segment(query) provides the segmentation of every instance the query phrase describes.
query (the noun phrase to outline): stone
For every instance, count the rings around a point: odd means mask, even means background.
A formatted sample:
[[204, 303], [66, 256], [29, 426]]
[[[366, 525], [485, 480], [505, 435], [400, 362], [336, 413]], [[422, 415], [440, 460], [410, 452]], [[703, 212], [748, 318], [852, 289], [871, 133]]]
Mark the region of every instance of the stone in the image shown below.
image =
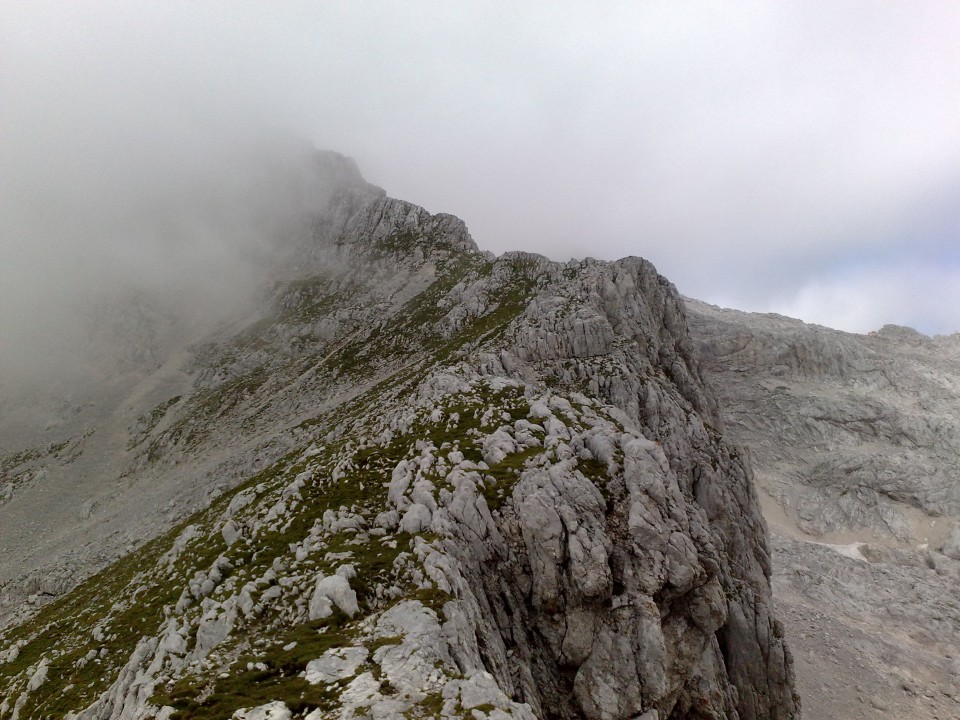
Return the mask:
[[[791, 657], [773, 609], [770, 549], [746, 452], [726, 437], [715, 392], [705, 379], [678, 291], [642, 258], [557, 262], [528, 253], [480, 254], [461, 220], [393, 199], [365, 183], [347, 159], [323, 154], [324, 199], [310, 216], [298, 219], [265, 280], [260, 303], [212, 334], [173, 346], [166, 374], [147, 373], [136, 386], [165, 399], [160, 407], [117, 404], [111, 439], [138, 416], [137, 438], [115, 455], [131, 465], [116, 499], [98, 498], [98, 511], [124, 532], [100, 540], [110, 553], [136, 553], [122, 568], [137, 567], [91, 617], [45, 618], [40, 583], [13, 583], [23, 594], [3, 606], [11, 617], [25, 618], [22, 599], [35, 595], [47, 642], [88, 645], [92, 625], [102, 628], [90, 696], [59, 687], [59, 700], [80, 718], [140, 720], [168, 711], [154, 705], [159, 690], [186, 680], [213, 706], [222, 701], [215, 688], [236, 673], [271, 672], [310, 652], [304, 677], [323, 684], [331, 716], [454, 717], [467, 707], [476, 720], [674, 717], [798, 718]], [[174, 540], [161, 535], [176, 519], [137, 505], [147, 495], [193, 518]], [[284, 696], [238, 717], [290, 717]], [[27, 679], [0, 664], [0, 694], [20, 693]], [[27, 486], [0, 508], [0, 523], [14, 511], [38, 499]], [[69, 543], [88, 570], [98, 566], [86, 544]], [[145, 602], [159, 586], [171, 596], [161, 609]], [[877, 473], [892, 494], [910, 483]], [[37, 484], [66, 482], [55, 467]], [[91, 460], [85, 470], [115, 469], [107, 460]], [[807, 363], [825, 373], [840, 362]], [[141, 552], [133, 541], [161, 536]], [[127, 610], [150, 606], [149, 621]]]
[[233, 720], [290, 720], [292, 713], [282, 701], [275, 701], [255, 708], [238, 710], [231, 716]]
[[400, 531], [413, 534], [419, 533], [429, 528], [431, 523], [432, 517], [431, 511], [425, 505], [418, 503], [413, 503], [408, 507], [400, 521]]
[[331, 616], [334, 604], [350, 617], [359, 611], [356, 594], [351, 588], [347, 578], [338, 574], [330, 576], [321, 575], [317, 578], [309, 605], [308, 616], [310, 620], [322, 619]]
[[941, 553], [946, 556], [955, 560], [960, 560], [960, 522], [954, 526], [948, 538], [944, 542], [941, 548]]
[[328, 684], [340, 680], [352, 677], [367, 658], [369, 651], [364, 647], [349, 647], [345, 648], [338, 648], [325, 652], [319, 659], [309, 661], [303, 676], [310, 684]]
[[[960, 393], [956, 371], [960, 348], [957, 336], [927, 337], [911, 329], [888, 326], [869, 334], [846, 333], [771, 314], [756, 314], [718, 308], [688, 298], [685, 303], [692, 337], [700, 352], [704, 372], [719, 396], [724, 434], [748, 449], [775, 542], [773, 585], [786, 636], [799, 643], [798, 688], [806, 694], [804, 717], [844, 717], [850, 712], [845, 695], [820, 692], [828, 684], [864, 688], [865, 704], [874, 698], [892, 708], [899, 700], [886, 689], [899, 687], [905, 676], [916, 682], [918, 697], [950, 683], [948, 648], [960, 641], [960, 610], [944, 604], [940, 598], [955, 596], [960, 554], [960, 487], [951, 475], [960, 461]], [[950, 716], [954, 710], [937, 707], [911, 710], [917, 717]]]

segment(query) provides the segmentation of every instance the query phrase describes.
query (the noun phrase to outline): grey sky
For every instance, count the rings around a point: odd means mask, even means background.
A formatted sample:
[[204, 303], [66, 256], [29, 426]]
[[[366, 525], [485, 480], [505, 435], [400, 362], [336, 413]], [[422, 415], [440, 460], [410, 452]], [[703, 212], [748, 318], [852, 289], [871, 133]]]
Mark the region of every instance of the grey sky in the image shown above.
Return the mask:
[[[480, 246], [490, 250], [527, 249], [555, 257], [644, 255], [688, 295], [742, 309], [776, 311], [844, 329], [866, 331], [892, 321], [937, 334], [960, 330], [960, 45], [960, 5], [953, 2], [904, 3], [873, 0], [607, 3], [123, 2], [49, 3], [4, 0], [0, 13], [0, 302], [30, 305], [43, 283], [76, 284], [108, 273], [143, 273], [166, 282], [170, 266], [206, 277], [237, 242], [247, 256], [256, 253], [255, 220], [279, 213], [287, 202], [274, 181], [296, 164], [291, 136], [356, 157], [366, 177], [393, 195], [464, 218]], [[251, 197], [265, 200], [267, 208], [251, 209]]]

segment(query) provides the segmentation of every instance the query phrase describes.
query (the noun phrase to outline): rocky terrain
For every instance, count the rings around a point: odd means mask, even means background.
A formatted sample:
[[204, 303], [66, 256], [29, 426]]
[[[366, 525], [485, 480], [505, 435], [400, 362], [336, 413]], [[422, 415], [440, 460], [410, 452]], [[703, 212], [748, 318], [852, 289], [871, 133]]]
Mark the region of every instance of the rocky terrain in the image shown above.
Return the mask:
[[774, 540], [774, 592], [796, 660], [797, 676], [806, 718], [960, 718], [960, 444], [960, 336], [929, 338], [907, 328], [888, 326], [868, 336], [844, 333], [779, 316], [737, 312], [686, 300], [690, 330], [700, 352], [703, 371], [717, 390], [727, 433], [750, 450], [757, 487]]
[[745, 451], [726, 437], [715, 396], [703, 380], [678, 292], [644, 260], [555, 262], [522, 252], [496, 257], [478, 251], [461, 221], [396, 200], [364, 182], [352, 162], [329, 153], [317, 162], [328, 183], [329, 203], [279, 250], [260, 308], [209, 335], [153, 331], [156, 313], [125, 314], [151, 346], [56, 399], [5, 398], [2, 438], [0, 718], [416, 718], [740, 718], [799, 718], [792, 659], [771, 595], [771, 557]]

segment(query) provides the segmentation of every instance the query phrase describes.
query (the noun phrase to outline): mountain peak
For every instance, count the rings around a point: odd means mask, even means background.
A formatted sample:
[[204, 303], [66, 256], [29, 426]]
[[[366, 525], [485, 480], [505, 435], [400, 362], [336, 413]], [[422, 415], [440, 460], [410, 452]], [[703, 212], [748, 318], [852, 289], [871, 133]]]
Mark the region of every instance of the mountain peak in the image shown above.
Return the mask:
[[445, 250], [464, 253], [478, 253], [479, 249], [470, 235], [464, 222], [455, 216], [443, 213], [432, 215], [423, 208], [408, 202], [384, 196], [366, 205], [347, 224], [337, 242], [361, 248], [364, 253], [386, 253], [401, 256], [418, 251]]

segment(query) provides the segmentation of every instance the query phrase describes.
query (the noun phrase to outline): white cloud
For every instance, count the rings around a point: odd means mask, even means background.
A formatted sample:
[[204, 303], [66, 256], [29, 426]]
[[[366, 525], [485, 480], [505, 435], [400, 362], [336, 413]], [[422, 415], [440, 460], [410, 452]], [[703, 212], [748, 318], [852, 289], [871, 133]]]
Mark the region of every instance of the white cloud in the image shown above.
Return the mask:
[[772, 309], [785, 315], [847, 331], [863, 333], [879, 329], [886, 324], [905, 325], [929, 334], [944, 334], [943, 329], [956, 320], [957, 309], [960, 305], [960, 268], [920, 266], [906, 263], [896, 267], [858, 268], [847, 272], [808, 281], [793, 298], [773, 305]]

